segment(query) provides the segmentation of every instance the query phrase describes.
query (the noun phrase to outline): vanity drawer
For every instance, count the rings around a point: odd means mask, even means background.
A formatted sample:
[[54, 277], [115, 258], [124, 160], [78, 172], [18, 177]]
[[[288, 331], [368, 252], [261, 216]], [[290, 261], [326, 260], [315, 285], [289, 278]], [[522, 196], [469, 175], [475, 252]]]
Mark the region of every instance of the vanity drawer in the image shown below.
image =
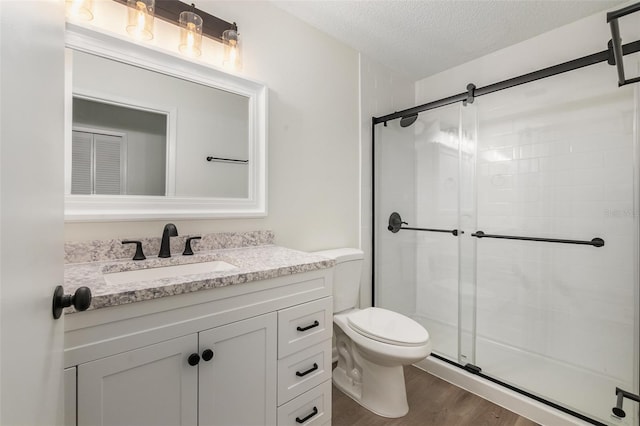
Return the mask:
[[281, 405], [292, 399], [298, 395], [305, 392], [331, 378], [332, 371], [331, 346], [331, 338], [327, 340], [284, 358], [278, 361], [278, 405]]
[[333, 327], [332, 314], [333, 300], [331, 296], [318, 300], [278, 311], [278, 358], [283, 358], [310, 346], [324, 341], [332, 337]]
[[330, 380], [328, 380], [278, 408], [277, 423], [278, 426], [308, 426], [313, 425], [318, 426], [322, 426], [330, 424], [331, 418], [331, 410], [332, 398], [331, 393], [332, 389]]

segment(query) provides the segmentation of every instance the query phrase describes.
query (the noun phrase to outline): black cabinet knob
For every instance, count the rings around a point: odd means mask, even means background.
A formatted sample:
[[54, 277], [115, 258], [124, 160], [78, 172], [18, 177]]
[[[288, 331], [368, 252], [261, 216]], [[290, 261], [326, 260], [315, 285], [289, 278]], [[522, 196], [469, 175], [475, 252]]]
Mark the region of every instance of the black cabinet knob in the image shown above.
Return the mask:
[[192, 353], [188, 358], [188, 364], [192, 366], [194, 366], [198, 365], [200, 360], [200, 356], [196, 353]]
[[205, 361], [209, 361], [214, 357], [214, 353], [213, 350], [209, 349], [207, 349], [202, 352], [202, 359]]
[[52, 311], [54, 319], [59, 319], [64, 308], [69, 307], [73, 305], [77, 311], [83, 311], [89, 308], [92, 296], [89, 288], [84, 286], [77, 289], [73, 295], [69, 294], [64, 294], [64, 290], [62, 286], [57, 286], [54, 291], [52, 306]]

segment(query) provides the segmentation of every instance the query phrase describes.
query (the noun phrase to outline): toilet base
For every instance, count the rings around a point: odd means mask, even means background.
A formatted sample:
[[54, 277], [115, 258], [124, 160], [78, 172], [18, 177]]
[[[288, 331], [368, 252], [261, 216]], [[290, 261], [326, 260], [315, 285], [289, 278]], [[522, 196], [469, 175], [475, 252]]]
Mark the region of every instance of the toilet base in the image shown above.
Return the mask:
[[390, 418], [397, 418], [405, 416], [409, 410], [406, 395], [403, 366], [399, 365], [390, 367], [377, 365], [365, 359], [361, 356], [357, 356], [356, 365], [358, 365], [357, 371], [352, 371], [351, 376], [340, 362], [333, 372], [333, 382], [337, 388], [366, 409], [380, 416]]

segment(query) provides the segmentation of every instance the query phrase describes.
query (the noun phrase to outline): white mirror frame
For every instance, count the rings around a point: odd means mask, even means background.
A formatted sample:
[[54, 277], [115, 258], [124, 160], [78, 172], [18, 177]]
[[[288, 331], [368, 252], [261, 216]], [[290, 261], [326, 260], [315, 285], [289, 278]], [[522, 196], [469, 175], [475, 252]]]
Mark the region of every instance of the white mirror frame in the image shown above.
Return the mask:
[[70, 195], [71, 177], [72, 81], [71, 70], [67, 69], [65, 101], [66, 114], [65, 139], [65, 222], [136, 220], [187, 219], [261, 217], [267, 216], [267, 102], [268, 90], [265, 85], [184, 58], [157, 48], [144, 46], [119, 37], [72, 24], [67, 22], [66, 47], [71, 49], [126, 63], [153, 71], [202, 84], [228, 92], [247, 97], [249, 102], [248, 198], [169, 197], [153, 196]]

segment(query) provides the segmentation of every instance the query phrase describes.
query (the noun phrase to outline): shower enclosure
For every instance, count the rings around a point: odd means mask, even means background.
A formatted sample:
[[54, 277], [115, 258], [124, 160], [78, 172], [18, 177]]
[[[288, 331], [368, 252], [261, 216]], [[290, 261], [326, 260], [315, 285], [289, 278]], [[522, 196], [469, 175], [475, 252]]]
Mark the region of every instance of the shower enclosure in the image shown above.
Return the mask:
[[465, 105], [461, 102], [421, 112], [414, 124], [392, 120], [374, 126], [374, 305], [409, 315], [430, 331], [434, 356], [517, 390], [597, 425], [638, 425], [638, 402], [624, 399], [625, 418], [612, 417], [612, 407], [616, 406], [616, 387], [638, 395], [640, 331], [639, 324], [639, 192], [640, 188], [639, 85], [618, 86], [610, 65], [602, 63], [483, 96]]

